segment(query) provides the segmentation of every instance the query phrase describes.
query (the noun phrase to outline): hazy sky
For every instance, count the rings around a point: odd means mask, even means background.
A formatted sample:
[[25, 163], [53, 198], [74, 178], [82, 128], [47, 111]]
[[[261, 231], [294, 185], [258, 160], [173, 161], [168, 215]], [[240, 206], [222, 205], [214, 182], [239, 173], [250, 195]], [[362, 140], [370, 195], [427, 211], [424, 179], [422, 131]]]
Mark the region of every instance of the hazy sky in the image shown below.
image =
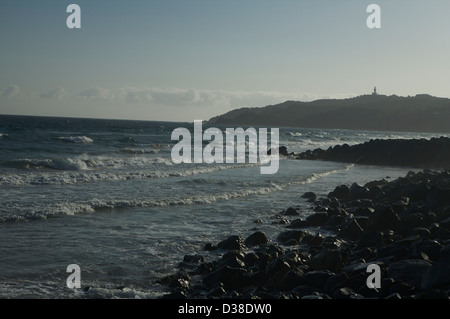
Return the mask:
[[[441, 97], [450, 97], [450, 1], [446, 0], [340, 0], [111, 0], [0, 0], [0, 114], [66, 116], [181, 121], [205, 120], [232, 109], [244, 106], [263, 106], [291, 100], [307, 101], [319, 98], [338, 98], [370, 93], [376, 85], [380, 94], [405, 96], [426, 93]], [[81, 29], [68, 29], [66, 7], [73, 2], [81, 7]], [[381, 29], [368, 29], [366, 7], [373, 2], [381, 7]]]

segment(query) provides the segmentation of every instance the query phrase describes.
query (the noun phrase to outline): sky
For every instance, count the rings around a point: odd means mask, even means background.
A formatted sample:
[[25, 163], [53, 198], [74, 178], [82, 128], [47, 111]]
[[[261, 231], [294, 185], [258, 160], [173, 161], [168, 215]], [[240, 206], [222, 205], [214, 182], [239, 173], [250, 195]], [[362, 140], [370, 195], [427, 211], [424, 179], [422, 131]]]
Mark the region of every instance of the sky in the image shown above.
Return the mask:
[[[371, 93], [376, 85], [379, 94], [406, 96], [420, 94], [429, 94], [440, 97], [450, 97], [450, 1], [446, 0], [222, 0], [57, 0], [0, 0], [0, 114], [176, 121], [205, 120], [239, 107], [259, 107], [291, 100], [304, 101], [326, 98], [346, 98]], [[381, 29], [369, 29], [365, 20], [372, 14], [365, 10], [372, 2], [381, 8]], [[71, 13], [65, 11], [70, 4], [78, 4], [81, 10], [81, 28], [68, 28], [66, 22]]]

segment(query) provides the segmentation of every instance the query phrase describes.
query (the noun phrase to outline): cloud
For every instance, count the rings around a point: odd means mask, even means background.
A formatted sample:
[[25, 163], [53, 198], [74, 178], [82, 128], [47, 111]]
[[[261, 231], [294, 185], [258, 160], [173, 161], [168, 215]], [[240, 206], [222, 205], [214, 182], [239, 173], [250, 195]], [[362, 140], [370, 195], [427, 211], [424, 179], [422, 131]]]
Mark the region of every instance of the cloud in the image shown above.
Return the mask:
[[113, 97], [109, 90], [97, 87], [93, 88], [88, 88], [81, 91], [77, 96], [78, 99], [85, 100], [109, 100], [113, 99]]
[[110, 94], [109, 98], [113, 97], [114, 99], [129, 103], [158, 105], [161, 106], [170, 106], [174, 107], [183, 106], [208, 107], [223, 106], [233, 107], [252, 106], [264, 106], [273, 103], [280, 103], [288, 100], [309, 101], [322, 98], [338, 98], [354, 96], [353, 94], [339, 94], [332, 96], [328, 96], [309, 93], [291, 93], [264, 91], [235, 91], [213, 90], [170, 88], [123, 88], [116, 94]]
[[19, 87], [15, 85], [9, 85], [9, 86], [1, 91], [0, 92], [0, 96], [3, 98], [11, 98], [16, 96], [19, 95], [20, 91]]
[[[109, 89], [98, 87], [92, 87], [81, 90], [74, 95], [70, 95], [64, 88], [56, 88], [40, 94], [40, 98], [56, 99], [60, 100], [69, 97], [82, 101], [114, 102], [123, 104], [167, 107], [218, 107], [228, 109], [242, 107], [257, 107], [280, 103], [288, 100], [305, 101], [309, 101], [326, 98], [343, 98], [355, 96], [354, 94], [346, 94], [324, 95], [309, 93], [295, 93], [271, 91], [240, 91], [208, 90], [191, 88], [187, 89], [170, 87], [166, 88], [125, 87], [117, 89]], [[8, 95], [12, 95], [14, 90], [9, 91]]]
[[43, 93], [41, 94], [40, 95], [41, 98], [49, 99], [53, 99], [62, 100], [67, 94], [67, 93], [64, 88], [59, 87]]

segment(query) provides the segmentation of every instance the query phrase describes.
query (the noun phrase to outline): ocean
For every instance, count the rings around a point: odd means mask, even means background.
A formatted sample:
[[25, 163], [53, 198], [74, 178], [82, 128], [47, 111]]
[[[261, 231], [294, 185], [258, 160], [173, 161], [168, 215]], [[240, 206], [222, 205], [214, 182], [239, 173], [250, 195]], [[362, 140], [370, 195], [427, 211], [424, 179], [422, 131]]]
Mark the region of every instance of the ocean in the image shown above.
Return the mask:
[[[320, 161], [309, 161], [280, 157], [278, 173], [271, 175], [260, 174], [260, 164], [239, 163], [223, 164], [174, 164], [171, 158], [171, 149], [178, 142], [171, 140], [172, 130], [181, 127], [193, 130], [193, 123], [13, 116], [1, 115], [0, 120], [0, 298], [133, 298], [158, 298], [168, 291], [157, 281], [175, 272], [184, 255], [200, 254], [207, 258], [216, 259], [216, 253], [202, 250], [206, 243], [216, 243], [232, 235], [246, 237], [258, 229], [265, 232], [272, 241], [283, 228], [277, 214], [290, 207], [298, 208], [302, 218], [312, 213], [312, 205], [300, 196], [309, 190], [324, 197], [338, 185], [356, 182], [360, 184], [379, 179], [392, 180], [416, 169], [358, 165]], [[290, 153], [347, 143], [351, 145], [375, 139], [404, 138], [429, 138], [449, 135], [439, 134], [288, 128], [280, 128], [280, 145], [285, 145]], [[67, 266], [73, 264], [80, 265], [81, 289], [69, 289], [66, 283], [68, 277]], [[228, 126], [213, 125], [223, 131]]]

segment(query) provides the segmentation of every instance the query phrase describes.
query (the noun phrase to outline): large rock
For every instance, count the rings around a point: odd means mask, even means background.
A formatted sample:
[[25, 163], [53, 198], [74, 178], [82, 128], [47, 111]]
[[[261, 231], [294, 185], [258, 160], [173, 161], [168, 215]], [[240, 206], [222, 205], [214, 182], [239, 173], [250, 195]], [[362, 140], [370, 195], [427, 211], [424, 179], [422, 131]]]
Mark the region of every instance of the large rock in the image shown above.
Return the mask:
[[301, 230], [292, 230], [288, 231], [285, 231], [280, 233], [277, 238], [281, 243], [285, 244], [289, 242], [289, 241], [293, 241], [300, 242], [303, 237], [305, 236], [306, 232]]
[[245, 239], [245, 245], [249, 247], [251, 247], [261, 245], [268, 243], [268, 239], [265, 233], [260, 231], [257, 231]]
[[304, 193], [301, 197], [307, 199], [308, 202], [313, 202], [317, 200], [317, 195], [313, 192], [308, 192]]
[[317, 212], [306, 217], [306, 222], [307, 222], [309, 226], [321, 226], [325, 224], [327, 222], [328, 218], [328, 214], [325, 212]]
[[443, 256], [433, 263], [433, 265], [427, 269], [422, 279], [421, 286], [422, 289], [436, 288], [441, 287], [447, 287], [447, 290], [450, 285], [450, 253], [448, 253], [443, 255]]
[[400, 280], [412, 286], [417, 288], [421, 287], [422, 279], [431, 266], [429, 262], [423, 260], [417, 259], [407, 259], [392, 263], [388, 267], [388, 275], [396, 280]]
[[348, 186], [346, 185], [340, 185], [335, 188], [333, 192], [331, 192], [328, 196], [329, 198], [334, 197], [335, 197], [340, 200], [346, 201], [349, 200], [350, 196], [350, 190]]
[[366, 199], [370, 197], [369, 194], [369, 189], [365, 187], [361, 186], [356, 183], [354, 183], [350, 186], [349, 190], [349, 194], [350, 200], [355, 199]]
[[373, 225], [376, 230], [381, 231], [390, 229], [391, 230], [395, 230], [399, 227], [400, 223], [400, 219], [397, 213], [395, 213], [392, 207], [389, 205], [387, 206], [377, 207], [373, 214]]
[[344, 257], [340, 251], [336, 250], [330, 250], [326, 249], [317, 253], [308, 263], [311, 270], [328, 270], [334, 272], [338, 271], [342, 267], [344, 263]]
[[217, 248], [227, 250], [239, 250], [243, 248], [244, 246], [244, 239], [239, 236], [231, 236], [225, 240], [221, 241], [217, 246]]
[[325, 285], [329, 279], [331, 277], [335, 275], [334, 273], [328, 270], [314, 270], [306, 273], [302, 276], [301, 281], [302, 285], [303, 285], [316, 288], [322, 291], [325, 287]]
[[363, 232], [363, 228], [360, 225], [357, 220], [353, 218], [348, 223], [344, 225], [339, 233], [339, 235], [346, 239], [355, 240], [357, 239], [359, 234]]
[[210, 289], [214, 287], [218, 287], [222, 285], [228, 289], [236, 289], [242, 287], [244, 287], [250, 283], [250, 277], [246, 274], [246, 270], [243, 268], [238, 268], [230, 267], [226, 265], [222, 267], [207, 275], [203, 279], [203, 283], [206, 288]]
[[296, 268], [289, 270], [283, 277], [279, 283], [278, 288], [282, 291], [289, 291], [298, 286], [302, 284], [302, 277], [305, 273], [299, 268]]

